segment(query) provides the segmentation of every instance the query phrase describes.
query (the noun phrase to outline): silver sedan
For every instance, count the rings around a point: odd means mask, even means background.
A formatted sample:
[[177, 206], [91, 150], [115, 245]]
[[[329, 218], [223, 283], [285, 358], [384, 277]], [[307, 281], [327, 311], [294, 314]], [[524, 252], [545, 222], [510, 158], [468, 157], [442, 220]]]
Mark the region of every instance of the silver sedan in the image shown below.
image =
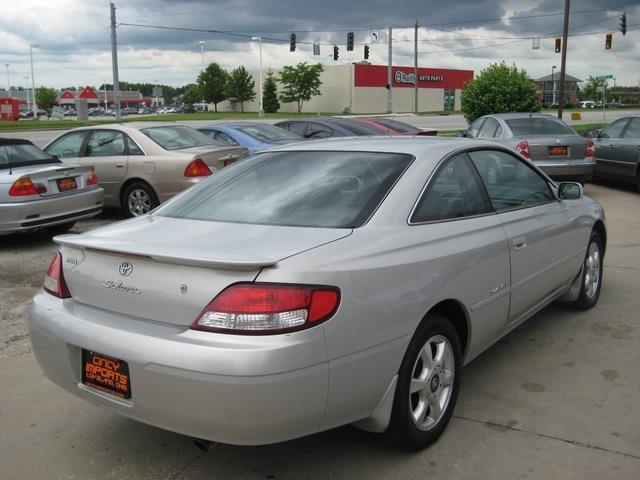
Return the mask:
[[103, 198], [103, 189], [97, 185], [98, 181], [95, 170], [91, 166], [73, 167], [66, 166], [56, 158], [47, 154], [27, 140], [0, 138], [0, 235], [11, 233], [46, 229], [53, 233], [63, 233], [72, 227], [76, 221], [92, 217], [102, 212]]
[[[43, 290], [33, 299], [28, 321], [33, 350], [45, 374], [62, 388], [90, 402], [139, 421], [198, 438], [245, 445], [276, 443], [353, 422], [365, 431], [384, 432], [393, 441], [409, 450], [423, 448], [436, 440], [451, 418], [460, 386], [462, 366], [548, 304], [561, 298], [581, 309], [593, 308], [599, 297], [606, 240], [603, 209], [575, 183], [554, 184], [532, 164], [505, 147], [450, 138], [383, 138], [340, 139], [293, 145], [254, 155], [212, 176], [150, 214], [83, 234], [55, 237], [61, 247], [48, 270]], [[501, 176], [487, 176], [487, 164], [498, 163]]]
[[595, 146], [593, 140], [581, 136], [559, 119], [547, 114], [529, 113], [504, 113], [483, 116], [473, 122], [463, 135], [468, 137], [491, 140], [507, 146], [531, 161], [548, 175], [555, 179], [564, 179], [583, 183], [592, 179], [595, 171]]

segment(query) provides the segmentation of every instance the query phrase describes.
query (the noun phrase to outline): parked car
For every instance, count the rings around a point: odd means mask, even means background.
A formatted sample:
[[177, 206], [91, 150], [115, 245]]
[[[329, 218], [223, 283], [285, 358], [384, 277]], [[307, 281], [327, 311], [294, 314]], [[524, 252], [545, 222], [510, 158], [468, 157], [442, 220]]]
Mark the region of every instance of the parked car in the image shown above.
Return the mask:
[[[51, 263], [44, 285], [29, 307], [28, 322], [33, 351], [46, 376], [77, 397], [140, 421], [200, 439], [247, 445], [277, 443], [349, 423], [387, 436], [402, 447], [419, 450], [438, 439], [451, 417], [460, 387], [461, 367], [553, 300], [563, 298], [581, 309], [591, 308], [599, 298], [606, 241], [603, 209], [575, 183], [553, 183], [532, 164], [505, 147], [484, 142], [441, 138], [367, 137], [292, 144], [253, 155], [221, 171], [146, 216], [79, 235], [55, 237], [61, 248]], [[486, 165], [500, 162], [501, 177], [488, 177]]]
[[580, 107], [585, 109], [588, 108], [595, 108], [596, 105], [594, 101], [588, 100], [584, 100], [586, 101], [580, 101], [579, 103]]
[[473, 122], [463, 135], [470, 138], [487, 139], [507, 146], [531, 161], [553, 179], [565, 179], [584, 183], [592, 179], [595, 171], [595, 146], [593, 140], [580, 136], [570, 127], [559, 119], [547, 114], [529, 113], [507, 113], [482, 116]]
[[300, 136], [282, 128], [261, 122], [234, 122], [232, 123], [226, 123], [209, 125], [197, 129], [202, 133], [212, 138], [222, 146], [241, 146], [247, 148], [250, 153], [252, 153], [281, 145], [302, 141], [306, 140]]
[[47, 153], [58, 156], [68, 165], [95, 165], [101, 185], [105, 191], [104, 198], [105, 206], [120, 207], [130, 216], [144, 215], [176, 194], [197, 183], [229, 162], [245, 156], [248, 150], [240, 147], [219, 147], [208, 137], [187, 126], [174, 124], [132, 122], [124, 124], [115, 124], [76, 128], [64, 134], [45, 147]]
[[390, 135], [415, 135], [423, 136], [421, 135], [433, 136], [437, 135], [437, 130], [433, 129], [429, 130], [424, 130], [405, 123], [394, 119], [383, 117], [354, 117], [352, 120], [366, 124], [377, 129], [380, 133]]
[[64, 232], [72, 228], [76, 221], [93, 217], [101, 212], [103, 203], [103, 189], [98, 186], [95, 170], [89, 166], [68, 167], [56, 158], [44, 152], [28, 140], [0, 138], [0, 235], [10, 233], [47, 229], [54, 233]]
[[309, 118], [283, 121], [275, 123], [275, 126], [285, 129], [301, 137], [309, 139], [318, 139], [334, 137], [361, 136], [374, 136], [383, 134], [378, 129], [350, 119], [334, 117], [313, 117]]
[[597, 177], [613, 179], [635, 184], [640, 188], [640, 116], [630, 116], [621, 118], [612, 122], [604, 128], [594, 140], [595, 144], [596, 172]]

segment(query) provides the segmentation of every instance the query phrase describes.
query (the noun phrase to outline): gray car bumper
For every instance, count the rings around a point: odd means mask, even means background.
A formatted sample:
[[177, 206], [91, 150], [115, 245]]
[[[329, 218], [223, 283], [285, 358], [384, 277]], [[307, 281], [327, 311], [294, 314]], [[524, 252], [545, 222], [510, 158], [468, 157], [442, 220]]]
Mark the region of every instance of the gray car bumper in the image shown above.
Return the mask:
[[[328, 386], [328, 364], [326, 360], [326, 345], [322, 328], [314, 328], [286, 335], [262, 336], [247, 336], [216, 334], [128, 318], [85, 306], [72, 300], [61, 300], [41, 291], [35, 298], [30, 308], [28, 322], [33, 351], [46, 376], [64, 389], [81, 398], [142, 422], [194, 437], [234, 444], [251, 445], [274, 443], [317, 432], [325, 410]], [[126, 361], [130, 367], [131, 399], [123, 400], [81, 384], [81, 352], [84, 348]]]
[[585, 182], [591, 180], [595, 173], [595, 159], [579, 159], [581, 160], [547, 161], [534, 161], [534, 164], [550, 177], [554, 179], [563, 180], [571, 180], [581, 182]]
[[16, 203], [0, 203], [0, 234], [33, 230], [75, 221], [97, 215], [102, 210], [103, 202], [103, 188], [93, 188], [86, 191], [72, 194]]

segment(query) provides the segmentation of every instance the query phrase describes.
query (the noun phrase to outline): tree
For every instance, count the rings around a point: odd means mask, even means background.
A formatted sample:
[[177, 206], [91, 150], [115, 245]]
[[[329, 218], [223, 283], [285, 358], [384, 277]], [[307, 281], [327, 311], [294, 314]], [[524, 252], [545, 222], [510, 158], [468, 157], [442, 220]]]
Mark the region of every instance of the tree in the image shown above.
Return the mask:
[[53, 107], [56, 102], [58, 96], [56, 90], [52, 88], [41, 87], [36, 90], [36, 102], [39, 108], [48, 111]]
[[[581, 88], [580, 95], [580, 99], [585, 100], [602, 101], [602, 93], [598, 91], [598, 87], [602, 87], [606, 81], [604, 80], [598, 80], [592, 76], [589, 76], [586, 84]], [[611, 101], [613, 98], [613, 93], [611, 89], [605, 89], [606, 101]]]
[[240, 102], [241, 110], [244, 113], [243, 102], [255, 99], [256, 95], [254, 90], [255, 86], [255, 83], [252, 77], [244, 67], [245, 66], [241, 66], [233, 70], [232, 70], [227, 79], [226, 92], [227, 98], [234, 99]]
[[307, 62], [302, 62], [294, 66], [284, 66], [280, 74], [279, 80], [283, 87], [279, 100], [285, 103], [292, 102], [297, 102], [298, 113], [300, 113], [304, 102], [310, 100], [312, 96], [320, 95], [320, 73], [324, 70], [321, 64], [308, 65]]
[[217, 104], [227, 98], [226, 89], [228, 73], [215, 62], [210, 64], [198, 75], [197, 82], [205, 100], [210, 103], [214, 103], [215, 112], [217, 112]]
[[202, 93], [200, 87], [196, 84], [189, 84], [183, 94], [182, 101], [186, 104], [199, 103], [202, 99]]
[[280, 104], [278, 100], [277, 91], [277, 87], [276, 80], [272, 72], [268, 72], [267, 76], [264, 81], [263, 88], [263, 108], [265, 113], [275, 113], [280, 109]]
[[482, 116], [488, 114], [511, 112], [535, 112], [540, 110], [541, 106], [535, 86], [524, 69], [518, 69], [515, 65], [509, 66], [504, 62], [497, 64], [493, 64], [481, 71], [479, 75], [468, 83], [462, 93], [461, 101], [463, 114], [469, 123]]

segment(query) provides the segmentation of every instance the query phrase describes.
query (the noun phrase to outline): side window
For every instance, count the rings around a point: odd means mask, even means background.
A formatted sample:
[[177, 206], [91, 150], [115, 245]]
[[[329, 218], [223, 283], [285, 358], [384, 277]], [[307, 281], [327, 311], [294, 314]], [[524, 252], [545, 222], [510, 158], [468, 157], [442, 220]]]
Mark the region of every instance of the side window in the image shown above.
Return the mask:
[[471, 158], [485, 186], [494, 209], [498, 211], [546, 203], [555, 199], [547, 181], [525, 162], [505, 152], [489, 150], [481, 150], [468, 153]]
[[624, 134], [624, 138], [640, 138], [640, 118], [632, 118]]
[[477, 138], [494, 138], [497, 128], [500, 126], [497, 120], [493, 119], [495, 118], [488, 117], [478, 132]]
[[498, 127], [494, 135], [494, 138], [501, 138], [503, 133], [503, 129], [501, 125], [499, 124], [498, 123]]
[[302, 122], [289, 122], [284, 128], [302, 137], [306, 136], [305, 135], [306, 127], [306, 123]]
[[466, 154], [462, 154], [449, 159], [437, 172], [419, 202], [412, 217], [411, 222], [416, 223], [466, 217], [491, 212], [492, 209], [480, 182]]
[[307, 125], [307, 129], [304, 137], [315, 139], [328, 138], [333, 136], [334, 131], [330, 128], [321, 124], [313, 122], [309, 122]]
[[475, 120], [466, 131], [467, 136], [475, 138], [477, 135], [485, 119], [483, 116], [482, 118]]
[[117, 156], [125, 154], [124, 143], [123, 136], [121, 132], [114, 130], [97, 130], [92, 132], [87, 144], [86, 155], [91, 157], [110, 156]]
[[140, 147], [127, 135], [125, 135], [129, 155], [144, 155], [144, 153]]
[[63, 136], [50, 145], [45, 151], [51, 155], [55, 155], [60, 158], [79, 157], [83, 141], [87, 132], [85, 131], [78, 132], [72, 132]]
[[622, 132], [628, 121], [628, 119], [621, 119], [607, 126], [601, 133], [599, 137], [602, 138], [622, 138]]
[[232, 138], [226, 134], [221, 132], [217, 132], [214, 132], [214, 139], [218, 141], [223, 145], [232, 146], [237, 146], [240, 144], [237, 142]]

